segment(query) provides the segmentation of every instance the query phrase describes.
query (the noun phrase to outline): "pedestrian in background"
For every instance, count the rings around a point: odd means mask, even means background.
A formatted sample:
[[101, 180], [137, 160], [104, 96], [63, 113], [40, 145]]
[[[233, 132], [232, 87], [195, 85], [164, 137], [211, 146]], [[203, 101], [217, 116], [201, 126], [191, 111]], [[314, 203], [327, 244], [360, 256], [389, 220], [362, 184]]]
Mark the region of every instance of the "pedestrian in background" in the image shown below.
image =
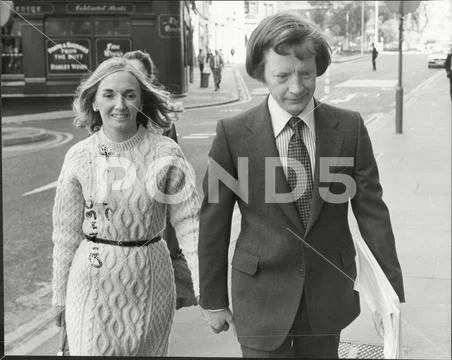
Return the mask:
[[206, 56], [206, 60], [205, 61], [210, 64], [210, 60], [213, 55], [210, 49], [208, 49], [207, 52]]
[[197, 58], [198, 62], [199, 70], [200, 68], [200, 72], [202, 75], [204, 68], [205, 56], [202, 50], [203, 49], [199, 49], [199, 53]]
[[[177, 296], [176, 303], [176, 309], [196, 305], [197, 303], [194, 293], [193, 284], [191, 278], [191, 273], [184, 255], [179, 245], [176, 234], [167, 214], [166, 228], [163, 237], [166, 241], [170, 252], [174, 272]], [[157, 69], [149, 53], [138, 50], [125, 53], [123, 57], [144, 74], [154, 83], [157, 84]], [[163, 131], [163, 135], [173, 139], [176, 143], [178, 142], [176, 130], [173, 123], [171, 128]], [[146, 109], [142, 109], [146, 115], [151, 116], [145, 113]]]
[[169, 93], [155, 85], [125, 59], [116, 57], [104, 61], [78, 88], [73, 106], [76, 116], [74, 122], [77, 127], [88, 128], [91, 135], [73, 146], [67, 152], [58, 181], [53, 212], [53, 305], [60, 309], [59, 323], [65, 315], [70, 355], [105, 356], [166, 356], [168, 351], [168, 341], [175, 311], [175, 284], [168, 247], [161, 239], [168, 213], [192, 271], [194, 285], [198, 288], [198, 263], [196, 251], [198, 235], [198, 196], [195, 189], [194, 175], [179, 146], [173, 141], [162, 135], [159, 128], [169, 128], [176, 108], [172, 105]]
[[213, 74], [214, 81], [215, 87], [215, 91], [219, 91], [220, 85], [222, 78], [222, 70], [224, 66], [224, 62], [223, 59], [218, 50], [215, 50], [215, 55], [211, 56], [210, 57], [210, 67]]
[[[377, 165], [368, 133], [360, 113], [327, 105], [314, 98], [317, 77], [324, 74], [331, 62], [331, 50], [326, 38], [317, 27], [295, 13], [278, 13], [264, 19], [252, 33], [247, 45], [246, 66], [247, 74], [265, 84], [270, 93], [262, 103], [241, 114], [219, 121], [209, 155], [210, 159], [204, 183], [204, 196], [200, 216], [200, 234], [198, 251], [200, 272], [200, 303], [204, 316], [215, 334], [235, 326], [243, 356], [264, 358], [294, 356], [298, 358], [337, 358], [340, 334], [360, 313], [359, 297], [352, 282], [356, 276], [355, 249], [347, 217], [350, 202], [362, 236], [400, 299], [404, 301], [403, 282], [388, 210], [383, 200]], [[230, 308], [228, 285], [228, 256], [233, 212], [236, 202], [240, 210], [242, 221], [231, 264], [231, 295], [233, 314]], [[227, 174], [234, 187], [219, 183]], [[381, 317], [376, 316], [376, 324], [381, 324]], [[243, 183], [243, 171], [249, 171]]]
[[372, 43], [372, 49], [371, 53], [372, 61], [373, 70], [376, 71], [376, 58], [377, 58], [379, 53], [378, 52], [374, 45], [373, 41]]
[[450, 96], [452, 101], [452, 43], [449, 47], [449, 51], [445, 62], [445, 70], [450, 83]]

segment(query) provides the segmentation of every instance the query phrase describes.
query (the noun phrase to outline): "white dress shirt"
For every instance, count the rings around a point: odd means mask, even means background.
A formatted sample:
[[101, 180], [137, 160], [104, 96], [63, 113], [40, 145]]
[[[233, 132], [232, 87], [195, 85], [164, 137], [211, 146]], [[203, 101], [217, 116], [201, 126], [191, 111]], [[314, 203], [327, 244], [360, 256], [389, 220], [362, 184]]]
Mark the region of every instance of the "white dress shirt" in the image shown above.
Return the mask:
[[[286, 177], [287, 177], [287, 158], [289, 143], [294, 131], [288, 124], [288, 122], [293, 115], [281, 108], [271, 95], [268, 96], [268, 106], [271, 118], [276, 144]], [[316, 148], [315, 143], [315, 132], [314, 109], [314, 101], [312, 97], [311, 100], [302, 112], [297, 115], [308, 127], [303, 127], [302, 138], [310, 157], [312, 174], [314, 178], [315, 160], [315, 152]]]

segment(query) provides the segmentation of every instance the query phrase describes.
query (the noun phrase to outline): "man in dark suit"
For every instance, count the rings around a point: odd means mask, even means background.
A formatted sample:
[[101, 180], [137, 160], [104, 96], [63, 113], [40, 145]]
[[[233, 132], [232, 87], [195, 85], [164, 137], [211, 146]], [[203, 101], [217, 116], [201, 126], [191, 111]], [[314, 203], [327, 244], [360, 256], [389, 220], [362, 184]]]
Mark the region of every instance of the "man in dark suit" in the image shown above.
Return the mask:
[[[313, 98], [317, 76], [323, 75], [331, 61], [329, 45], [318, 29], [295, 14], [283, 13], [265, 18], [252, 33], [247, 48], [246, 68], [249, 75], [262, 81], [271, 94], [259, 105], [237, 116], [218, 122], [204, 184], [204, 197], [200, 217], [199, 259], [200, 277], [200, 303], [203, 315], [214, 332], [222, 332], [234, 324], [244, 357], [274, 357], [283, 356], [337, 358], [340, 332], [358, 316], [360, 310], [358, 294], [353, 289], [356, 274], [355, 251], [347, 219], [350, 202], [362, 235], [399, 297], [404, 302], [403, 282], [388, 211], [383, 201], [377, 166], [368, 133], [359, 113], [326, 105]], [[242, 217], [241, 227], [232, 261], [231, 287], [232, 313], [228, 295], [228, 256], [233, 208], [237, 202]]]
[[222, 70], [224, 66], [224, 62], [222, 57], [219, 51], [215, 49], [215, 55], [211, 55], [209, 61], [209, 65], [212, 71], [214, 80], [215, 87], [215, 91], [218, 91], [222, 78]]

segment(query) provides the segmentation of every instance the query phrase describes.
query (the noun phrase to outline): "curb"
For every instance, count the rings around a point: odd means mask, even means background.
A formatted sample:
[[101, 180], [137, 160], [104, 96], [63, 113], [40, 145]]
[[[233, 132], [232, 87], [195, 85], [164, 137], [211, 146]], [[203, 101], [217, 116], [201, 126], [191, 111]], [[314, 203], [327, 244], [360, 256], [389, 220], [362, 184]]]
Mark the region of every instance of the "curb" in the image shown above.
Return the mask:
[[4, 147], [18, 145], [28, 143], [32, 143], [45, 140], [51, 136], [46, 130], [38, 128], [26, 127], [28, 128], [5, 127], [2, 129], [2, 144]]
[[4, 351], [10, 353], [16, 349], [37, 338], [39, 338], [39, 334], [46, 330], [46, 329], [56, 317], [59, 313], [59, 311], [52, 307], [52, 308], [37, 316], [32, 320], [18, 327], [17, 329], [10, 333], [6, 334], [4, 338], [5, 342], [5, 346]]
[[338, 59], [333, 59], [333, 56], [331, 62], [334, 63], [341, 63], [355, 61], [366, 57], [366, 55], [362, 54], [364, 55], [358, 54], [360, 55], [349, 56], [351, 57], [345, 57]]

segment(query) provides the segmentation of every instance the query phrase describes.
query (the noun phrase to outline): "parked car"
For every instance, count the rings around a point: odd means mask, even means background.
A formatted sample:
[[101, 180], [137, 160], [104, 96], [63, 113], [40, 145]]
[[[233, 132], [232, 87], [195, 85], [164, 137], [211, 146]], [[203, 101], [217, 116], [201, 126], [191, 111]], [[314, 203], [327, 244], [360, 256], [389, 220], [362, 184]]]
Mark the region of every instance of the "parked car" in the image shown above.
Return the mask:
[[440, 67], [440, 68], [444, 67], [446, 58], [448, 53], [447, 48], [436, 48], [431, 51], [428, 56], [428, 68], [436, 67]]

